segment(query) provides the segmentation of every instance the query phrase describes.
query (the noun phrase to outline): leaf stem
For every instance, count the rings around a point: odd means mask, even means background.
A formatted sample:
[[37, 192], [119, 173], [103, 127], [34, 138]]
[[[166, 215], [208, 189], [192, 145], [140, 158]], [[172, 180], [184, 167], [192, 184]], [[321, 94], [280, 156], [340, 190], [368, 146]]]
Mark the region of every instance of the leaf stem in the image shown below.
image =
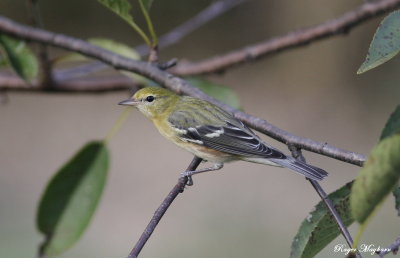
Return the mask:
[[125, 108], [119, 117], [117, 121], [110, 130], [107, 134], [104, 140], [106, 143], [118, 132], [127, 119], [132, 109], [133, 108], [128, 107], [126, 108]]
[[134, 22], [124, 18], [124, 20], [128, 22], [133, 29], [136, 30], [136, 31], [143, 39], [147, 45], [151, 46], [152, 44], [151, 40], [148, 37], [140, 27]]
[[139, 0], [141, 10], [146, 21], [148, 28], [150, 34], [152, 38], [152, 42], [148, 45], [152, 48], [155, 48], [158, 44], [158, 39], [151, 19], [148, 11], [144, 5], [143, 0]]

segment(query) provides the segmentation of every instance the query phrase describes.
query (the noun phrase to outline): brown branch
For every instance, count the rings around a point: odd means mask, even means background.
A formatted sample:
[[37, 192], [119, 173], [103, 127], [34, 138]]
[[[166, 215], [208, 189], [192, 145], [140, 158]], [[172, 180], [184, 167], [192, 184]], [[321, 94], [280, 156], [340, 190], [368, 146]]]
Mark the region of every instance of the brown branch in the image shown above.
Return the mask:
[[[187, 182], [188, 182], [188, 177], [182, 177], [184, 178], [179, 178], [178, 182], [173, 188], [155, 212], [152, 218], [139, 239], [130, 253], [128, 258], [136, 258], [139, 254], [146, 243], [154, 231], [159, 222], [167, 210], [178, 195], [183, 192]], [[198, 166], [201, 163], [202, 159], [195, 156], [186, 170], [187, 171], [194, 171]]]
[[110, 65], [117, 69], [132, 71], [148, 78], [180, 94], [184, 94], [199, 98], [204, 99], [226, 110], [251, 127], [273, 138], [286, 144], [292, 144], [300, 148], [356, 165], [361, 166], [365, 160], [365, 156], [354, 152], [344, 150], [325, 143], [319, 142], [306, 138], [296, 136], [269, 123], [265, 120], [235, 109], [214, 99], [188, 83], [184, 80], [169, 73], [161, 70], [156, 66], [145, 62], [129, 59], [90, 44], [82, 40], [51, 32], [19, 24], [7, 18], [0, 16], [0, 31], [18, 38], [41, 42], [61, 48], [80, 53], [86, 56], [94, 58]]
[[393, 10], [400, 6], [400, 0], [383, 0], [379, 1], [368, 1], [357, 8], [344, 14], [340, 17], [315, 26], [298, 30], [279, 37], [273, 38], [257, 44], [245, 47], [241, 49], [222, 55], [220, 55], [197, 62], [183, 62], [175, 67], [171, 72], [177, 75], [183, 76], [200, 74], [215, 73], [223, 71], [229, 68], [261, 58], [267, 55], [276, 53], [288, 49], [303, 46], [306, 44], [340, 34], [346, 33], [352, 28], [363, 22], [389, 11]]
[[400, 237], [398, 237], [392, 244], [385, 248], [385, 250], [381, 251], [377, 251], [377, 253], [378, 257], [382, 258], [383, 257], [387, 254], [392, 253], [395, 255], [396, 255], [399, 249], [400, 245]]

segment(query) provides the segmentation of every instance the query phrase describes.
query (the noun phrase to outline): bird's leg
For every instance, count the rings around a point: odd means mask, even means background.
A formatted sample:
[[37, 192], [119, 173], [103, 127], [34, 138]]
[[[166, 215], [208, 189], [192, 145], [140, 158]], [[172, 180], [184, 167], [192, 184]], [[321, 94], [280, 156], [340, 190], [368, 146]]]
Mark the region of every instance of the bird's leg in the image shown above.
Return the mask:
[[182, 173], [181, 173], [180, 177], [188, 177], [188, 181], [187, 185], [193, 185], [193, 183], [192, 176], [196, 174], [213, 171], [220, 170], [222, 167], [223, 169], [223, 163], [216, 163], [211, 167], [210, 167], [198, 170], [192, 171], [186, 171]]

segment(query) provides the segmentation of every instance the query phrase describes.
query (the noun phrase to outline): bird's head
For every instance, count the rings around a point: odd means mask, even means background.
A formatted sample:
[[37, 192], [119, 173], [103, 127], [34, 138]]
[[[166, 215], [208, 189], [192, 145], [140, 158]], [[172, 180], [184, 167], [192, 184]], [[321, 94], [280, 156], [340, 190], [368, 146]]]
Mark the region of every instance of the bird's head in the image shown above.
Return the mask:
[[120, 102], [119, 105], [125, 105], [134, 106], [138, 108], [146, 117], [150, 118], [154, 118], [165, 113], [168, 109], [172, 107], [179, 98], [179, 96], [173, 92], [169, 90], [163, 88], [155, 87], [148, 87], [140, 90], [135, 93], [130, 99]]

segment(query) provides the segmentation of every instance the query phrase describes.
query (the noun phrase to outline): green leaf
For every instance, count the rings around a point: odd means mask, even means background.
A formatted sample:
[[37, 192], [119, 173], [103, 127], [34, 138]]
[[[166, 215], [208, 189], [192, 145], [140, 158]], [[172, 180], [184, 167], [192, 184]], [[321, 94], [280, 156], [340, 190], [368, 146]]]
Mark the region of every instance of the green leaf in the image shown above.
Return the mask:
[[7, 67], [8, 65], [8, 63], [5, 55], [2, 51], [2, 48], [0, 48], [0, 67]]
[[8, 62], [14, 70], [20, 77], [28, 82], [35, 78], [38, 74], [38, 62], [35, 55], [33, 54], [24, 41], [17, 40], [9, 36], [3, 35], [5, 34], [0, 34], [0, 46], [2, 46], [6, 54]]
[[231, 89], [224, 86], [219, 85], [205, 79], [198, 77], [194, 77], [190, 78], [186, 78], [187, 81], [204, 92], [205, 93], [226, 104], [231, 106], [237, 109], [241, 109], [239, 98], [237, 94]]
[[130, 14], [131, 6], [128, 0], [98, 0], [98, 1], [119, 16], [128, 23], [131, 27], [135, 29], [137, 33], [141, 36], [146, 43], [146, 44], [150, 46], [152, 44], [147, 36], [142, 30], [134, 21], [133, 17]]
[[153, 2], [153, 0], [140, 0], [143, 4], [144, 6], [147, 10], [148, 11], [149, 11]]
[[132, 16], [130, 14], [131, 6], [128, 0], [98, 0], [99, 2], [108, 8], [127, 22], [132, 25], [133, 23], [134, 25], [134, 20]]
[[[293, 241], [291, 249], [291, 258], [297, 258], [299, 257], [304, 258], [313, 257], [338, 236], [340, 233], [339, 229], [330, 212], [321, 200], [314, 208], [302, 223]], [[328, 196], [333, 203], [336, 210], [337, 210], [345, 225], [348, 226], [352, 224], [354, 220], [351, 215], [349, 203], [349, 197], [350, 195], [352, 182], [350, 182], [345, 185]]]
[[398, 105], [395, 110], [391, 115], [386, 124], [381, 134], [380, 139], [381, 140], [382, 140], [387, 137], [392, 136], [392, 135], [400, 132], [400, 105]]
[[350, 202], [353, 216], [360, 224], [364, 223], [375, 209], [393, 189], [396, 185], [400, 176], [400, 135], [396, 134], [386, 138], [377, 144], [373, 149], [369, 157], [360, 171], [358, 176], [355, 181], [350, 198]]
[[[92, 44], [110, 51], [125, 57], [130, 58], [135, 60], [139, 60], [140, 56], [134, 49], [127, 45], [110, 39], [104, 38], [91, 38], [87, 40], [87, 41]], [[89, 59], [85, 56], [77, 53], [71, 53], [73, 54], [69, 54], [57, 59], [57, 62], [71, 62], [84, 61]]]
[[361, 74], [382, 64], [386, 62], [392, 58], [399, 53], [400, 49], [400, 12], [399, 10], [390, 14], [382, 21], [377, 30], [371, 43], [366, 59], [357, 72], [357, 74]]
[[63, 252], [74, 244], [80, 237], [88, 225], [98, 203], [105, 184], [109, 163], [109, 155], [106, 145], [102, 142], [93, 141], [87, 144], [69, 161], [62, 167], [50, 181], [40, 201], [37, 217], [37, 225], [39, 230], [45, 235], [46, 239], [42, 246], [41, 253], [46, 256], [51, 256], [59, 254]]
[[397, 186], [393, 192], [393, 194], [395, 198], [395, 207], [398, 213], [398, 216], [400, 216], [400, 188], [398, 185], [398, 188]]

